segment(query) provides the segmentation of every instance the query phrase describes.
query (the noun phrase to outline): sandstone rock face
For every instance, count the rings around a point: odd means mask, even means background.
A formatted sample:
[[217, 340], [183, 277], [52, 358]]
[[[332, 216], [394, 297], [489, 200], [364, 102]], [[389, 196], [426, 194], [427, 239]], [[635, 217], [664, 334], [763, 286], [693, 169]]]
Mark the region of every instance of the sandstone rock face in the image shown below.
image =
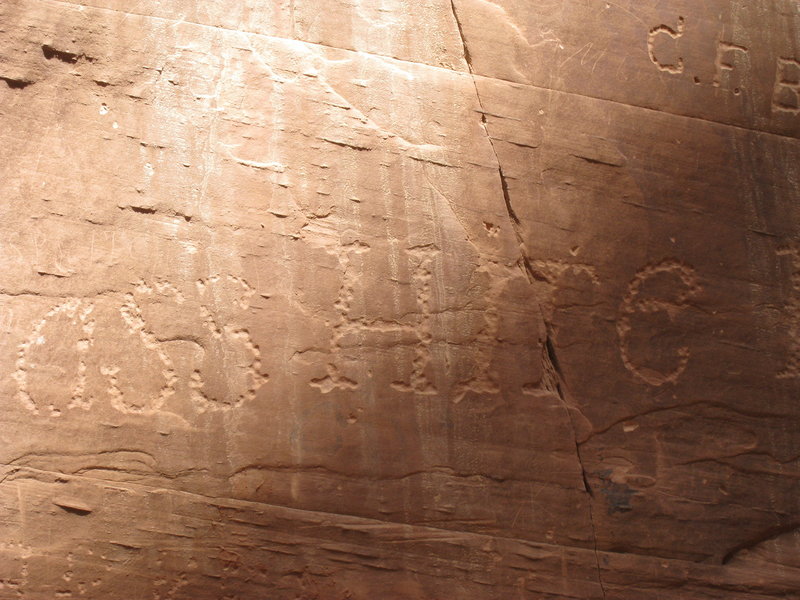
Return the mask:
[[0, 6], [0, 150], [4, 199], [0, 206], [0, 599], [349, 599], [750, 600], [800, 597], [800, 7], [798, 0], [559, 0], [292, 0], [225, 2], [218, 0], [4, 0]]

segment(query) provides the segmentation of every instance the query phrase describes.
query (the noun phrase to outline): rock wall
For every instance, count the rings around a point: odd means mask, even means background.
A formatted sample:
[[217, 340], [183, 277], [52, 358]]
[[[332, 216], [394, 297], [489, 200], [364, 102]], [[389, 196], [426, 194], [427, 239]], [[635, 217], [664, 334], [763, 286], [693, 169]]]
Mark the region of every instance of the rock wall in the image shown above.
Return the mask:
[[754, 600], [800, 598], [800, 5], [796, 0], [348, 0], [139, 0], [4, 0], [0, 5], [0, 266], [0, 599], [343, 599]]

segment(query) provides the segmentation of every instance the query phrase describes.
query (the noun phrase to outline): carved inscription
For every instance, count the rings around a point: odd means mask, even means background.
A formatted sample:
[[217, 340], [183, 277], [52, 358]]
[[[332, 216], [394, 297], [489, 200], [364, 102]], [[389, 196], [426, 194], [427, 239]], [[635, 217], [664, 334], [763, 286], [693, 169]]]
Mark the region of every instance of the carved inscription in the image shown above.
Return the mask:
[[[94, 401], [86, 392], [87, 370], [86, 356], [92, 343], [92, 335], [96, 325], [92, 314], [95, 304], [71, 297], [54, 306], [36, 323], [27, 339], [20, 344], [17, 352], [16, 369], [12, 376], [17, 384], [17, 399], [34, 414], [44, 411], [51, 416], [58, 416], [66, 409], [78, 408], [89, 409]], [[43, 397], [32, 392], [30, 380], [33, 374], [42, 374], [43, 369], [48, 378], [65, 383], [67, 389], [50, 392]], [[56, 324], [70, 327], [77, 334], [70, 336], [60, 335], [55, 328]], [[68, 364], [56, 364], [50, 359], [65, 353], [72, 358]], [[76, 374], [72, 381], [71, 373]]]
[[[203, 369], [198, 368], [193, 371], [189, 385], [192, 391], [192, 397], [203, 410], [232, 408], [254, 399], [257, 391], [267, 379], [261, 372], [261, 355], [259, 347], [255, 344], [248, 330], [233, 323], [236, 310], [246, 311], [250, 306], [250, 300], [256, 292], [244, 279], [229, 275], [197, 280], [196, 287], [201, 300], [200, 312], [207, 335], [201, 344], [204, 349], [203, 358]], [[204, 371], [221, 370], [229, 376], [225, 378], [215, 378], [219, 382], [224, 382], [225, 386], [216, 385], [216, 390], [205, 380]]]
[[[656, 342], [652, 339], [656, 332], [664, 333], [662, 326], [653, 332], [637, 331], [634, 325], [637, 321], [658, 322], [659, 317], [670, 324], [681, 311], [689, 306], [689, 301], [699, 293], [701, 289], [695, 270], [691, 267], [672, 259], [668, 259], [659, 263], [645, 266], [636, 273], [620, 306], [620, 315], [617, 324], [621, 355], [624, 366], [637, 378], [653, 386], [675, 383], [686, 369], [691, 354], [687, 346], [679, 346], [672, 358], [667, 357], [667, 361], [673, 364], [673, 368], [666, 368], [661, 361], [655, 362], [653, 358], [647, 355], [643, 358], [634, 352], [634, 338], [637, 338], [639, 353], [644, 348], [652, 349]], [[640, 340], [642, 332], [647, 336]]]
[[360, 278], [355, 265], [358, 256], [370, 252], [370, 246], [358, 241], [340, 247], [337, 252], [342, 274], [342, 281], [334, 307], [338, 315], [332, 327], [332, 335], [329, 345], [330, 359], [326, 366], [326, 373], [324, 377], [311, 380], [310, 385], [327, 394], [336, 389], [357, 389], [360, 383], [351, 376], [346, 376], [342, 371], [347, 355], [344, 340], [368, 333], [389, 334], [400, 334], [416, 340], [410, 380], [393, 382], [392, 387], [397, 390], [423, 395], [437, 394], [437, 390], [426, 374], [426, 369], [430, 361], [430, 346], [432, 339], [430, 324], [431, 314], [430, 310], [432, 265], [439, 250], [433, 246], [414, 247], [406, 251], [414, 265], [411, 280], [415, 290], [415, 297], [419, 315], [417, 325], [409, 325], [381, 319], [368, 319], [364, 317], [354, 317], [352, 313], [356, 287]]
[[569, 274], [576, 276], [583, 276], [589, 280], [594, 286], [600, 285], [600, 281], [596, 273], [595, 267], [589, 264], [581, 263], [575, 263], [553, 260], [533, 260], [531, 265], [540, 272], [551, 286], [556, 286], [563, 277]]
[[791, 343], [785, 367], [776, 375], [780, 379], [787, 379], [800, 378], [800, 245], [784, 246], [778, 250], [778, 256], [789, 257], [791, 266], [790, 282], [791, 286], [791, 295], [786, 308], [789, 320], [789, 326], [788, 331]]
[[737, 64], [748, 60], [749, 48], [730, 42], [720, 40], [717, 45], [717, 53], [715, 61], [715, 73], [713, 85], [731, 91], [735, 94], [739, 94], [741, 90], [741, 84], [733, 75]]
[[500, 392], [500, 387], [495, 376], [492, 372], [491, 365], [494, 349], [498, 343], [497, 336], [500, 323], [498, 308], [499, 299], [513, 275], [519, 277], [516, 273], [510, 274], [502, 267], [490, 263], [484, 268], [489, 274], [489, 285], [486, 295], [486, 307], [483, 314], [484, 324], [479, 332], [475, 341], [475, 366], [471, 377], [457, 385], [453, 403], [460, 403], [469, 392], [480, 394], [496, 394]]
[[[136, 281], [127, 292], [61, 300], [44, 313], [18, 347], [13, 378], [17, 385], [16, 397], [30, 412], [57, 417], [67, 410], [88, 410], [102, 400], [122, 413], [147, 414], [169, 409], [173, 397], [188, 398], [195, 412], [231, 409], [253, 400], [268, 377], [262, 373], [261, 353], [248, 330], [240, 325], [240, 314], [248, 310], [255, 291], [244, 279], [231, 275], [216, 275], [196, 281], [194, 288], [179, 289], [167, 281]], [[414, 351], [408, 374], [390, 384], [396, 390], [421, 396], [439, 394], [430, 375], [433, 315], [431, 306], [435, 263], [441, 251], [432, 245], [406, 249], [411, 271], [410, 280], [417, 309], [411, 323], [355, 315], [356, 290], [361, 276], [358, 260], [371, 250], [367, 244], [356, 242], [336, 248], [342, 277], [335, 308], [326, 374], [309, 382], [324, 393], [359, 388], [359, 380], [344, 367], [351, 359], [347, 347], [360, 346], [359, 337], [367, 333], [393, 337]], [[671, 258], [638, 270], [621, 303], [617, 328], [623, 365], [637, 378], [653, 386], [676, 382], [688, 365], [689, 347], [668, 340], [678, 314], [685, 310], [701, 288], [694, 269]], [[497, 394], [502, 390], [491, 365], [499, 341], [501, 299], [510, 282], [523, 276], [510, 267], [489, 262], [481, 268], [486, 277], [484, 321], [474, 340], [472, 373], [456, 385], [452, 400], [458, 404], [468, 393]], [[779, 378], [800, 377], [800, 249], [788, 246], [778, 253], [793, 260], [792, 338], [794, 344], [790, 359]], [[582, 277], [593, 286], [601, 284], [592, 265], [535, 259], [531, 264], [554, 291], [560, 279], [568, 275]], [[65, 381], [59, 389], [52, 381]]]
[[[413, 339], [414, 352], [409, 377], [391, 383], [393, 389], [422, 396], [439, 394], [438, 390], [427, 371], [431, 361], [431, 306], [433, 264], [440, 250], [432, 245], [410, 248], [406, 252], [412, 265], [411, 282], [414, 288], [418, 313], [416, 325], [412, 325], [354, 315], [354, 302], [361, 275], [358, 269], [359, 257], [371, 252], [370, 246], [361, 242], [354, 242], [340, 247], [336, 250], [342, 276], [341, 283], [334, 306], [336, 315], [329, 344], [329, 360], [325, 366], [325, 375], [311, 380], [309, 384], [325, 394], [338, 390], [353, 390], [361, 386], [356, 374], [346, 366], [359, 360], [348, 351], [348, 346], [362, 334], [398, 335]], [[470, 376], [456, 384], [452, 399], [453, 403], [460, 403], [468, 393], [483, 395], [500, 393], [501, 389], [492, 367], [500, 326], [500, 300], [510, 281], [523, 275], [517, 270], [493, 263], [489, 263], [479, 269], [487, 274], [486, 306], [483, 312], [483, 325], [479, 330], [473, 344], [473, 368]], [[535, 260], [530, 264], [541, 273], [553, 291], [562, 277], [569, 275], [584, 277], [594, 286], [600, 283], [592, 265], [550, 260]]]
[[[484, 325], [479, 332], [475, 344], [475, 364], [472, 376], [457, 385], [453, 403], [460, 403], [469, 392], [480, 394], [498, 394], [501, 390], [491, 364], [495, 349], [500, 342], [498, 338], [500, 327], [500, 315], [498, 309], [501, 297], [511, 280], [522, 276], [515, 270], [510, 272], [503, 267], [489, 262], [483, 269], [490, 275], [488, 290], [485, 295], [487, 306], [483, 313]], [[583, 277], [594, 286], [600, 283], [594, 268], [590, 265], [553, 260], [543, 260], [537, 259], [530, 261], [531, 267], [541, 274], [549, 287], [549, 294], [554, 294], [562, 278], [568, 275]], [[523, 384], [523, 392], [528, 393], [534, 388], [538, 389], [538, 384]]]
[[672, 74], [679, 74], [684, 72], [684, 63], [683, 58], [679, 56], [672, 62], [661, 61], [658, 57], [657, 45], [661, 37], [666, 37], [667, 39], [676, 40], [684, 34], [685, 24], [685, 19], [679, 16], [677, 22], [675, 29], [665, 24], [659, 25], [650, 29], [647, 41], [648, 52], [651, 61], [659, 70]]
[[415, 347], [415, 354], [412, 365], [412, 371], [409, 382], [395, 382], [391, 385], [396, 389], [422, 395], [435, 395], [438, 391], [426, 374], [426, 370], [431, 358], [430, 346], [432, 341], [431, 321], [431, 296], [432, 264], [439, 250], [432, 246], [410, 248], [407, 252], [415, 263], [412, 279], [415, 285], [417, 305], [420, 311], [419, 323], [416, 334], [419, 342]]
[[[751, 50], [748, 46], [725, 39], [721, 33], [716, 42], [713, 67], [714, 73], [710, 85], [735, 95], [740, 95], [753, 80], [749, 75]], [[686, 20], [679, 16], [674, 28], [666, 24], [661, 24], [650, 28], [647, 37], [647, 47], [650, 60], [660, 71], [673, 75], [687, 75], [686, 70], [691, 68], [678, 53], [677, 42], [686, 32]], [[800, 115], [800, 58], [788, 56], [781, 56], [777, 58], [773, 87], [771, 91], [763, 90], [771, 96], [772, 111], [792, 115]], [[701, 79], [696, 75], [692, 77], [695, 84], [701, 84]]]
[[800, 114], [800, 61], [794, 58], [779, 57], [777, 61], [777, 65], [772, 105], [774, 110], [794, 114]]
[[[134, 282], [129, 290], [120, 294], [104, 294], [89, 298], [68, 298], [57, 303], [35, 323], [30, 333], [18, 347], [13, 378], [17, 385], [16, 398], [34, 414], [59, 416], [66, 410], [91, 408], [100, 400], [107, 400], [112, 408], [127, 414], [150, 414], [165, 410], [172, 397], [180, 392], [179, 381], [187, 381], [195, 411], [232, 408], [254, 398], [257, 390], [268, 378], [261, 373], [260, 352], [247, 330], [236, 324], [237, 315], [249, 308], [249, 299], [255, 292], [243, 279], [229, 275], [212, 277], [198, 281], [196, 290], [180, 290], [167, 281]], [[189, 334], [173, 331], [176, 322], [191, 330]], [[53, 381], [64, 381], [64, 386], [54, 386]], [[186, 319], [187, 313], [200, 321]]]
[[128, 413], [150, 413], [160, 410], [168, 399], [174, 394], [177, 377], [172, 359], [146, 322], [135, 294], [153, 294], [153, 289], [140, 281], [135, 287], [135, 292], [125, 293], [119, 311], [127, 330], [127, 334], [137, 340], [141, 347], [138, 352], [134, 351], [132, 355], [145, 356], [157, 359], [157, 363], [160, 367], [160, 374], [163, 379], [160, 389], [156, 391], [137, 390], [134, 386], [121, 387], [119, 379], [123, 368], [121, 364], [101, 364], [100, 372], [108, 378], [108, 390], [112, 406], [121, 412]]
[[[574, 263], [552, 260], [536, 260], [531, 263], [545, 278], [551, 287], [550, 293], [551, 297], [557, 290], [561, 279], [567, 276], [582, 278], [594, 287], [599, 286], [600, 282], [594, 266], [584, 263]], [[543, 392], [550, 394], [559, 394], [559, 376], [551, 355], [549, 336], [542, 344], [542, 377], [537, 381], [522, 384], [522, 394], [535, 396]]]
[[367, 325], [351, 318], [351, 311], [358, 276], [353, 265], [354, 257], [370, 251], [369, 245], [357, 241], [343, 246], [338, 249], [338, 259], [342, 273], [342, 281], [334, 307], [338, 316], [332, 328], [332, 334], [329, 346], [331, 358], [326, 366], [327, 376], [311, 380], [310, 385], [320, 389], [322, 393], [329, 393], [336, 389], [354, 389], [358, 388], [358, 382], [346, 376], [341, 373], [341, 364], [344, 357], [343, 340], [348, 333]]

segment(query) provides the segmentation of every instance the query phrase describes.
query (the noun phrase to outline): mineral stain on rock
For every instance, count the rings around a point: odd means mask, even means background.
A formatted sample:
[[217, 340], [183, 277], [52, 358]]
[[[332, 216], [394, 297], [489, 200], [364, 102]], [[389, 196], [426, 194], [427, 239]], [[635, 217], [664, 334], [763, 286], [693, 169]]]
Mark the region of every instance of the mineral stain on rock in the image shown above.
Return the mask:
[[612, 470], [604, 470], [596, 474], [600, 481], [599, 489], [605, 498], [608, 506], [607, 511], [610, 516], [617, 512], [627, 512], [632, 510], [631, 499], [636, 494], [636, 490], [623, 483], [614, 482], [611, 478]]

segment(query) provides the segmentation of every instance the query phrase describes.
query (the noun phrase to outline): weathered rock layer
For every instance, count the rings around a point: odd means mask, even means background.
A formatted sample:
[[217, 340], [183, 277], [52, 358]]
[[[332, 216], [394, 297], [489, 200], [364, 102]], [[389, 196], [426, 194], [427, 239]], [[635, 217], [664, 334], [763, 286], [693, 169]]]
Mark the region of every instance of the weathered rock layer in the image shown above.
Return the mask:
[[694, 1], [345, 0], [216, 1], [6, 0], [0, 4], [0, 149], [4, 200], [0, 205], [0, 464], [0, 598], [403, 599], [750, 600], [797, 597], [800, 577], [800, 5], [796, 0]]

